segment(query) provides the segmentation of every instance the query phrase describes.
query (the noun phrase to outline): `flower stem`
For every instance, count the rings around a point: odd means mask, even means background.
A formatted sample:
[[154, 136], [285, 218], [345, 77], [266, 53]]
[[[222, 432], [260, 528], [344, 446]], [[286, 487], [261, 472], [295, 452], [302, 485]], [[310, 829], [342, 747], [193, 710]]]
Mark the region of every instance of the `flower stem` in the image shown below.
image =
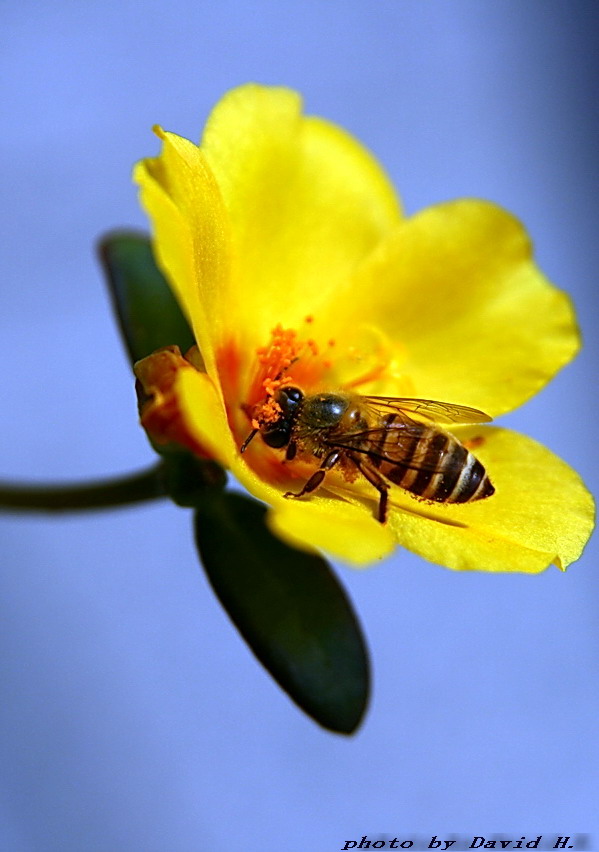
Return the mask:
[[163, 464], [160, 463], [145, 471], [120, 478], [79, 485], [50, 485], [22, 486], [0, 481], [0, 509], [18, 511], [58, 512], [108, 508], [167, 496], [166, 481]]

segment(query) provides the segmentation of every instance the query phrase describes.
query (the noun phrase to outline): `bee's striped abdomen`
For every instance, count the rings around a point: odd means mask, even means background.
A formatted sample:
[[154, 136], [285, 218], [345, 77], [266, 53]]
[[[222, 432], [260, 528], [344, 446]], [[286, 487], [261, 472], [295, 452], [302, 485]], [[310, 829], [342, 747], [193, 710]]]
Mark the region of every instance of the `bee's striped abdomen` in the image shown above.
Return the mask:
[[377, 465], [382, 473], [387, 479], [423, 499], [437, 502], [456, 503], [472, 502], [492, 495], [495, 489], [491, 483], [482, 464], [450, 433], [423, 425], [420, 436], [413, 436], [406, 446], [402, 458], [395, 456], [392, 462], [384, 459]]

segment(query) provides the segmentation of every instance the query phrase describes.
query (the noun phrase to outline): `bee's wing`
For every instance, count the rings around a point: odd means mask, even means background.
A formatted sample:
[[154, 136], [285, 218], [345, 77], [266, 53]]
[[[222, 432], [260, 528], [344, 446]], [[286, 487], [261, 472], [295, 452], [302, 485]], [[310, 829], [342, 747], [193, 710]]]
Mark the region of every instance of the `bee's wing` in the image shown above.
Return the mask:
[[413, 414], [423, 419], [437, 423], [454, 423], [469, 424], [489, 422], [492, 418], [480, 410], [465, 406], [425, 399], [376, 396], [363, 396], [362, 400], [372, 409], [379, 414], [385, 414], [391, 411], [399, 415], [403, 422], [410, 422], [409, 414]]
[[366, 455], [371, 458], [381, 460], [393, 465], [400, 465], [408, 469], [429, 471], [436, 473], [443, 470], [439, 459], [433, 460], [425, 458], [412, 458], [413, 443], [423, 437], [423, 430], [429, 431], [427, 427], [413, 421], [390, 427], [378, 427], [334, 437], [326, 441], [328, 446], [339, 448]]

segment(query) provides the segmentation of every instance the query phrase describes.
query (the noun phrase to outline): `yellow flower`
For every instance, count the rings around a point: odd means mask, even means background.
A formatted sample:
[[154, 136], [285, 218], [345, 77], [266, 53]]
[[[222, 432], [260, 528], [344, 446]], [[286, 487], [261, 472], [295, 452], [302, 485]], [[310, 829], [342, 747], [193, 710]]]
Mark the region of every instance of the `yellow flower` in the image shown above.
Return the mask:
[[269, 524], [279, 536], [296, 546], [322, 549], [357, 565], [385, 556], [399, 543], [430, 560], [457, 569], [539, 572], [553, 562], [561, 569], [579, 557], [592, 529], [593, 502], [576, 473], [547, 449], [527, 437], [501, 428], [456, 426], [450, 430], [475, 451], [496, 489], [491, 497], [464, 504], [422, 502], [397, 486], [391, 489], [387, 522], [376, 520], [377, 491], [362, 477], [330, 471], [320, 489], [300, 500], [284, 499], [288, 490], [297, 491], [319, 464], [304, 457], [284, 462], [285, 450], [269, 448], [259, 435], [242, 455], [239, 449], [281, 378], [308, 393], [349, 389], [357, 393], [421, 398], [474, 407], [495, 417], [525, 402], [576, 354], [579, 344], [574, 314], [567, 296], [549, 283], [534, 264], [529, 240], [518, 220], [490, 202], [468, 199], [444, 203], [405, 219], [389, 181], [369, 152], [343, 130], [319, 118], [302, 116], [299, 94], [287, 89], [247, 85], [227, 93], [211, 114], [200, 146], [158, 128], [164, 146], [159, 157], [142, 161], [135, 170], [143, 204], [153, 223], [156, 256], [192, 326], [202, 357], [165, 350], [137, 364], [137, 374], [150, 397], [141, 420], [156, 440], [173, 439], [223, 464], [254, 495], [270, 505]]

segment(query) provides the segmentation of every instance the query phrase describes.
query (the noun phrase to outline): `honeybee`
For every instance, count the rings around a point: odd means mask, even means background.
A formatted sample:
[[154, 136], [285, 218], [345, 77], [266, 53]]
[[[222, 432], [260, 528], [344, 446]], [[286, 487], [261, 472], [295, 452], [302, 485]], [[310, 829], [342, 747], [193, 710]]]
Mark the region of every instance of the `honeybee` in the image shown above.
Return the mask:
[[284, 386], [275, 391], [268, 418], [257, 415], [256, 424], [241, 446], [242, 453], [258, 433], [267, 445], [276, 449], [286, 448], [285, 459], [290, 461], [297, 457], [321, 459], [319, 467], [298, 492], [286, 492], [285, 497], [299, 498], [316, 490], [322, 483], [328, 471], [336, 467], [350, 479], [358, 470], [378, 492], [379, 499], [376, 517], [382, 524], [386, 520], [389, 486], [394, 484], [423, 500], [441, 503], [465, 503], [487, 498], [495, 491], [481, 462], [454, 436], [437, 424], [471, 424], [487, 422], [492, 419], [478, 409], [426, 399], [367, 396], [344, 392], [305, 395], [299, 387]]

